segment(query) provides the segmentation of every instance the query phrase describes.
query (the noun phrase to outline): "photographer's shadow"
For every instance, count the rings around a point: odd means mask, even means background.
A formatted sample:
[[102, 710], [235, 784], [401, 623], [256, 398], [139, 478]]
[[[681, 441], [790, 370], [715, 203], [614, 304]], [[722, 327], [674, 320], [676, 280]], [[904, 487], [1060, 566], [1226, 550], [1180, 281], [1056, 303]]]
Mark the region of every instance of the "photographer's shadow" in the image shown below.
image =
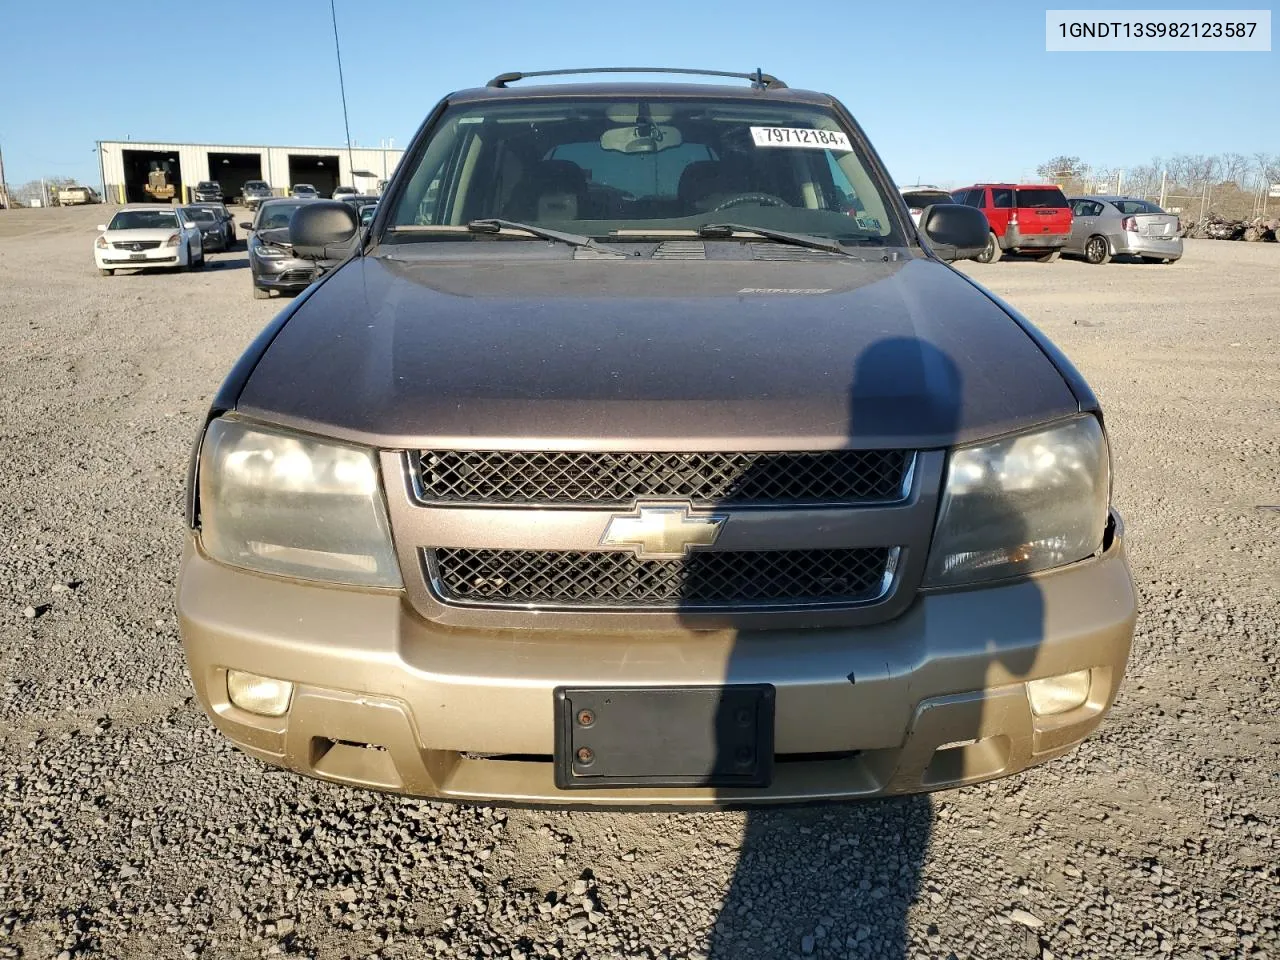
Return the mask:
[[[749, 808], [736, 869], [710, 937], [711, 958], [856, 957], [896, 960], [912, 956], [907, 913], [918, 899], [934, 821], [933, 803], [927, 793], [811, 806]], [[915, 337], [890, 337], [872, 343], [856, 359], [849, 388], [849, 448], [872, 445], [877, 437], [907, 435], [930, 423], [939, 447], [950, 447], [958, 435], [966, 394], [957, 363], [932, 343]], [[961, 746], [934, 752], [936, 729], [913, 741], [911, 728], [903, 731], [903, 743], [854, 757], [786, 757], [792, 746], [778, 742], [774, 781], [780, 783], [790, 763], [812, 764], [808, 777], [835, 784], [845, 776], [889, 788], [919, 790], [987, 776], [992, 756], [984, 716], [992, 708], [981, 694], [958, 711], [946, 711], [946, 740]], [[1030, 673], [1040, 638], [1010, 654], [948, 662], [948, 641], [937, 642], [938, 622], [926, 624], [924, 608], [918, 603], [901, 616], [916, 619], [907, 632], [927, 633], [934, 641], [883, 646], [885, 679], [918, 676], [928, 695], [963, 694]], [[725, 671], [727, 684], [771, 682], [762, 663], [759, 633], [747, 640], [739, 634]], [[797, 711], [804, 712], [808, 676], [788, 692], [785, 682], [777, 685], [778, 730], [785, 712], [794, 731]], [[881, 627], [818, 630], [856, 654], [859, 644], [885, 644]], [[1020, 623], [1042, 623], [1034, 589], [1012, 614]], [[917, 940], [922, 945], [939, 932], [925, 920]], [[866, 696], [866, 688], [850, 682], [848, 697]], [[831, 666], [832, 682], [843, 680], [844, 667]], [[860, 774], [840, 773], [852, 763], [863, 763]], [[805, 643], [792, 631], [777, 642]], [[901, 696], [909, 696], [919, 698], [907, 683]], [[732, 804], [735, 791], [724, 790], [725, 801]], [[945, 957], [945, 943], [933, 945]]]

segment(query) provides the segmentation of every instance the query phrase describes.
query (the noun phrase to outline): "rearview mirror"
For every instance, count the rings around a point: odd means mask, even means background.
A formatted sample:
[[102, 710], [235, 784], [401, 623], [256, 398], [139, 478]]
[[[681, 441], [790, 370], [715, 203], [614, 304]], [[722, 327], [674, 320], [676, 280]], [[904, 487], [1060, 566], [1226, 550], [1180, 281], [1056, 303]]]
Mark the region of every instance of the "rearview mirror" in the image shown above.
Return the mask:
[[927, 207], [922, 211], [920, 221], [921, 231], [928, 240], [928, 245], [939, 258], [946, 261], [970, 259], [979, 255], [985, 250], [990, 229], [985, 215], [977, 208], [951, 203], [939, 203]]
[[354, 248], [357, 237], [358, 224], [355, 213], [350, 206], [340, 201], [322, 200], [301, 205], [292, 215], [289, 226], [289, 242], [298, 256], [315, 259], [336, 259], [346, 257]]
[[680, 130], [676, 127], [644, 122], [629, 126], [612, 128], [605, 131], [600, 138], [601, 149], [629, 154], [636, 153], [652, 153], [680, 146], [683, 142]]
[[106, 232], [108, 226], [104, 224], [99, 224], [96, 229], [100, 232]]
[[240, 228], [247, 231], [252, 231], [253, 227], [253, 223], [245, 221], [247, 222], [240, 222], [239, 225]]

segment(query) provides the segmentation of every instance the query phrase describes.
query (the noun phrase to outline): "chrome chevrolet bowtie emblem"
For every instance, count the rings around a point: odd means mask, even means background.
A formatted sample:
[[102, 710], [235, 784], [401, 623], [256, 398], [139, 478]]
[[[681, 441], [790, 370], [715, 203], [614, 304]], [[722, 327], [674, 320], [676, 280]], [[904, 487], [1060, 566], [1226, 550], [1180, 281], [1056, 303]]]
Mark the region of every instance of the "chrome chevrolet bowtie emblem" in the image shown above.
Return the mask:
[[601, 540], [602, 546], [631, 546], [636, 548], [636, 556], [645, 559], [670, 559], [683, 557], [694, 547], [705, 547], [714, 544], [726, 519], [719, 515], [692, 514], [687, 506], [641, 507], [636, 514], [612, 516]]

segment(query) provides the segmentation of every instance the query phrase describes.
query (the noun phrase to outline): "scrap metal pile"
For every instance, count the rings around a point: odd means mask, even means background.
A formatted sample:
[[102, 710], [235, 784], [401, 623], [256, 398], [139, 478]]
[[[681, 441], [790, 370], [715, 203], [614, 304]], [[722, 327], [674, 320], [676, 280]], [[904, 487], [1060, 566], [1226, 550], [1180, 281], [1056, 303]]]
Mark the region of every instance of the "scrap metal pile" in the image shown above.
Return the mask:
[[1182, 222], [1179, 231], [1180, 236], [1195, 239], [1210, 239], [1256, 241], [1276, 241], [1280, 235], [1280, 217], [1244, 219], [1229, 219], [1212, 214], [1204, 219]]

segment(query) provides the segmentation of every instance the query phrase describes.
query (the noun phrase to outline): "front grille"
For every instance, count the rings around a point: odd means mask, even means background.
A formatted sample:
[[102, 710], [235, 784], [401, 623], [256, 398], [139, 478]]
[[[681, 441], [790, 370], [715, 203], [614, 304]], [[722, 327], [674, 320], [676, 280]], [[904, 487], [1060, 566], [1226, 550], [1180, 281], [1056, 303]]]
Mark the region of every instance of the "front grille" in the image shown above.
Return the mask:
[[554, 608], [657, 608], [676, 609], [730, 606], [737, 608], [859, 604], [878, 599], [884, 594], [897, 549], [881, 548], [809, 550], [695, 552], [679, 560], [643, 560], [628, 552], [449, 549], [424, 550], [428, 575], [438, 596], [446, 602], [483, 606], [526, 605]]
[[160, 247], [162, 241], [156, 240], [151, 241], [135, 241], [113, 242], [112, 246], [116, 249], [121, 250], [138, 251], [155, 249]]
[[786, 505], [891, 501], [901, 499], [912, 458], [910, 451], [896, 450], [767, 453], [641, 453], [482, 451], [423, 451], [415, 458], [419, 498], [425, 502], [554, 505], [588, 505], [601, 508], [627, 506], [643, 498], [680, 498], [703, 504]]
[[289, 283], [293, 283], [304, 282], [309, 283], [312, 279], [312, 272], [305, 270], [288, 270], [279, 274], [275, 279], [280, 282]]

